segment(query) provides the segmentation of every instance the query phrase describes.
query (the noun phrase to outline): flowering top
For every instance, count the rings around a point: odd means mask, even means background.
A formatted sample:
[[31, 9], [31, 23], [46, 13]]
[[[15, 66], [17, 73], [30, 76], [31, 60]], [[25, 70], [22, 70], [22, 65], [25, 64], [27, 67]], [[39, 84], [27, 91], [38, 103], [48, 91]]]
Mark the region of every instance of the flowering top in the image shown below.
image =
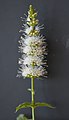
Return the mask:
[[37, 15], [36, 11], [33, 9], [32, 5], [30, 5], [27, 18], [26, 17], [25, 24], [23, 22], [24, 30], [21, 30], [19, 31], [23, 33], [19, 42], [20, 44], [19, 50], [22, 54], [22, 56], [20, 59], [19, 57], [20, 71], [18, 71], [19, 74], [20, 72], [22, 76], [27, 77], [31, 77], [34, 76], [32, 77], [46, 76], [47, 78], [47, 74], [46, 67], [48, 66], [46, 60], [44, 56], [48, 55], [47, 54], [47, 46], [46, 41], [42, 35], [40, 35], [40, 29], [43, 29], [43, 26], [39, 26], [38, 21], [38, 19], [36, 19]]

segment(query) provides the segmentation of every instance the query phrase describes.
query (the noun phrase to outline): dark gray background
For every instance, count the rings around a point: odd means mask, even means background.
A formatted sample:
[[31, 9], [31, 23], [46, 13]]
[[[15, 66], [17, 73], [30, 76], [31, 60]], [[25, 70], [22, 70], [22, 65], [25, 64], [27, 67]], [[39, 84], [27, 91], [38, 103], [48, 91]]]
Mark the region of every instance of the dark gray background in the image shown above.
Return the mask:
[[42, 29], [42, 34], [46, 36], [47, 38], [49, 53], [48, 57], [48, 61], [49, 69], [48, 67], [49, 74], [48, 79], [39, 80], [35, 80], [36, 97], [36, 101], [47, 102], [51, 103], [51, 104], [56, 106], [56, 109], [49, 109], [45, 107], [36, 109], [36, 120], [69, 120], [69, 70], [69, 0], [0, 0], [0, 120], [16, 120], [16, 118], [20, 113], [24, 113], [25, 114], [29, 117], [31, 116], [31, 110], [29, 109], [23, 109], [16, 113], [17, 114], [14, 113], [15, 109], [16, 106], [23, 102], [30, 101], [30, 94], [31, 93], [27, 92], [27, 88], [29, 88], [30, 84], [30, 79], [28, 79], [16, 78], [18, 66], [17, 63], [19, 56], [20, 56], [18, 52], [18, 42], [20, 35], [18, 31], [20, 30], [21, 26], [21, 21], [20, 17], [25, 15], [23, 14], [25, 13], [27, 14], [28, 7], [31, 3], [38, 12], [38, 18], [40, 21], [40, 23], [45, 25], [45, 29], [43, 31]]

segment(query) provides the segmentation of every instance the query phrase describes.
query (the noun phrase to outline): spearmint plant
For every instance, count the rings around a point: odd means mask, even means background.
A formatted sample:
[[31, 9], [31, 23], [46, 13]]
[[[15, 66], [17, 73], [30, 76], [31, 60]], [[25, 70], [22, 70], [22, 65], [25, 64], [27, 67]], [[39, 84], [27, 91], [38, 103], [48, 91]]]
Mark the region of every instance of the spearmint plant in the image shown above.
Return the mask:
[[[29, 108], [29, 106], [32, 110], [32, 116], [31, 120], [35, 120], [35, 109], [38, 107], [45, 106], [50, 108], [54, 108], [54, 107], [47, 103], [42, 102], [44, 103], [36, 102], [35, 104], [35, 97], [34, 82], [35, 78], [43, 77], [47, 77], [47, 69], [48, 65], [47, 64], [47, 60], [45, 59], [48, 53], [47, 52], [47, 45], [46, 40], [42, 34], [41, 36], [40, 30], [43, 29], [43, 25], [40, 26], [39, 22], [37, 18], [37, 13], [33, 7], [31, 4], [29, 7], [28, 16], [27, 14], [24, 22], [22, 26], [23, 28], [23, 29], [19, 31], [22, 32], [22, 36], [20, 37], [19, 44], [20, 42], [19, 50], [21, 53], [21, 58], [19, 58], [19, 63], [20, 67], [18, 73], [20, 77], [20, 75], [25, 78], [30, 78], [31, 80], [31, 87], [32, 88], [28, 89], [31, 93], [31, 102], [27, 102], [23, 103], [16, 107], [16, 112], [21, 109], [24, 108]], [[27, 119], [28, 120], [28, 118], [27, 118], [23, 115], [19, 115], [17, 118], [17, 120], [23, 120]], [[22, 20], [24, 19], [21, 16]]]

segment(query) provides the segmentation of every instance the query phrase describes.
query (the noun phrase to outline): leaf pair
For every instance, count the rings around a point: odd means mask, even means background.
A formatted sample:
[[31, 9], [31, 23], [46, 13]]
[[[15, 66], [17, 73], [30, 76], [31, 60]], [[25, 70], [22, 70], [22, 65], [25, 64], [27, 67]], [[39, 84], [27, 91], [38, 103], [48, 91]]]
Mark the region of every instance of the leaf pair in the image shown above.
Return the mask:
[[24, 102], [26, 103], [23, 103], [16, 107], [16, 112], [21, 109], [24, 108], [30, 108], [34, 107], [32, 108], [41, 107], [46, 107], [51, 108], [53, 108], [51, 109], [56, 108], [51, 105], [47, 103], [42, 103], [38, 102], [34, 104], [28, 102]]

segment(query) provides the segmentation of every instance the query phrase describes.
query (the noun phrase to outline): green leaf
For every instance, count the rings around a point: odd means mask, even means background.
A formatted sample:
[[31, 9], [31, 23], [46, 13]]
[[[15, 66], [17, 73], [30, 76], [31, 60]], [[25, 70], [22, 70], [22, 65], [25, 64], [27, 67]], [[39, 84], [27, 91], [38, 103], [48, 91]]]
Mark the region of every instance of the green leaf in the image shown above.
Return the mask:
[[24, 108], [28, 108], [32, 106], [31, 103], [27, 102], [23, 103], [16, 107], [16, 112], [21, 109]]
[[51, 105], [47, 103], [43, 103], [37, 102], [39, 103], [35, 103], [35, 107], [45, 107], [43, 106], [50, 108], [56, 108]]

